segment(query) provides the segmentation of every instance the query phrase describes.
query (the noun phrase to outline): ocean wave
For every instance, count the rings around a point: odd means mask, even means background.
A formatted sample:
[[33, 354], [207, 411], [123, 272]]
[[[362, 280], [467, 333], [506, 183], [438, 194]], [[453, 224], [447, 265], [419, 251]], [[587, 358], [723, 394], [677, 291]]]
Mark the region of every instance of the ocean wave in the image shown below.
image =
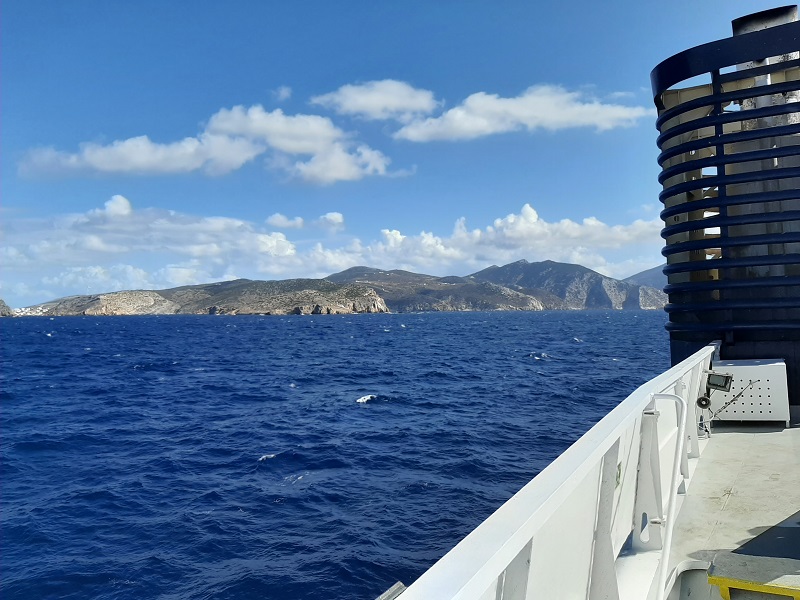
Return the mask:
[[[114, 598], [375, 598], [398, 579], [408, 583], [509, 497], [631, 389], [667, 364], [668, 353], [656, 334], [642, 337], [643, 328], [663, 329], [659, 315], [614, 313], [582, 314], [544, 312], [376, 315], [308, 319], [244, 317], [221, 319], [189, 316], [56, 319], [48, 322], [49, 339], [36, 319], [3, 319], [3, 432], [0, 448], [3, 488], [3, 598]], [[575, 371], [593, 371], [592, 381], [576, 380]]]

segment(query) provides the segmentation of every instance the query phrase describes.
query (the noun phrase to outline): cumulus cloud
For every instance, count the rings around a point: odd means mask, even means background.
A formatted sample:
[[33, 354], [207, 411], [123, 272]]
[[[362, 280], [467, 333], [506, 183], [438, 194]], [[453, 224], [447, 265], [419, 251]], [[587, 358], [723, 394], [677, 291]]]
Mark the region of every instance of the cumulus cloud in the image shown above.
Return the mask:
[[[353, 133], [340, 129], [330, 118], [314, 114], [286, 114], [281, 109], [267, 110], [260, 105], [222, 108], [211, 116], [201, 132], [176, 141], [155, 141], [145, 134], [105, 143], [84, 142], [73, 152], [47, 147], [30, 150], [20, 162], [19, 169], [22, 174], [64, 174], [84, 172], [135, 175], [159, 175], [202, 172], [212, 176], [221, 176], [240, 169], [259, 156], [264, 156], [267, 165], [302, 180], [322, 185], [343, 181], [355, 181], [371, 176], [406, 175], [410, 170], [389, 171], [390, 159], [383, 152], [358, 141]], [[347, 115], [369, 120], [393, 120], [403, 125], [392, 135], [396, 139], [423, 142], [438, 140], [469, 140], [501, 133], [524, 130], [529, 131], [587, 127], [599, 131], [635, 125], [641, 118], [655, 113], [650, 109], [618, 103], [614, 99], [627, 97], [617, 92], [603, 100], [590, 96], [588, 91], [570, 91], [555, 85], [532, 86], [517, 97], [502, 97], [484, 92], [473, 93], [458, 105], [435, 116], [444, 102], [437, 101], [432, 91], [416, 88], [403, 81], [385, 79], [345, 85], [333, 92], [313, 97], [310, 103]], [[272, 92], [276, 100], [283, 101], [291, 96], [291, 88], [283, 86]]]
[[652, 110], [642, 107], [607, 103], [591, 98], [580, 92], [571, 92], [559, 86], [541, 85], [531, 87], [519, 96], [511, 98], [480, 92], [471, 95], [459, 105], [446, 111], [441, 116], [413, 120], [395, 133], [395, 138], [418, 142], [425, 142], [437, 140], [468, 140], [495, 134], [521, 130], [533, 131], [540, 129], [553, 131], [567, 128], [590, 127], [598, 131], [634, 125], [639, 119], [654, 114]]
[[91, 210], [88, 214], [90, 216], [104, 216], [110, 218], [122, 218], [132, 215], [132, 206], [129, 200], [125, 197], [121, 195], [114, 195], [109, 200], [104, 203], [104, 208]]
[[81, 144], [78, 153], [63, 152], [50, 147], [31, 150], [20, 166], [23, 173], [47, 172], [92, 171], [103, 173], [142, 174], [159, 174], [184, 173], [202, 169], [210, 175], [222, 175], [237, 169], [265, 151], [265, 146], [251, 140], [203, 133], [196, 137], [188, 137], [178, 142], [160, 143], [151, 141], [148, 136], [140, 136], [113, 142], [107, 145], [92, 143]]
[[[638, 220], [625, 224], [607, 224], [593, 217], [545, 221], [531, 205], [471, 229], [464, 218], [456, 219], [452, 231], [443, 234], [429, 231], [411, 233], [387, 226], [368, 238], [339, 235], [321, 241], [301, 238], [302, 230], [287, 227], [293, 237], [244, 220], [222, 216], [201, 216], [154, 208], [137, 208], [127, 198], [118, 195], [109, 199], [103, 207], [82, 213], [38, 220], [16, 220], [12, 228], [5, 224], [0, 252], [4, 268], [0, 276], [0, 291], [11, 294], [11, 305], [23, 306], [19, 297], [41, 302], [58, 296], [126, 289], [158, 289], [242, 277], [257, 279], [325, 276], [359, 264], [388, 269], [398, 268], [437, 275], [465, 275], [493, 264], [504, 264], [524, 258], [533, 261], [548, 259], [580, 264], [615, 277], [623, 277], [660, 263], [660, 220]], [[345, 215], [332, 210], [312, 222], [315, 227], [338, 233], [345, 228]], [[298, 223], [276, 212], [267, 221]]]
[[274, 227], [282, 229], [301, 229], [304, 225], [304, 220], [300, 217], [290, 218], [280, 213], [275, 213], [266, 219], [266, 223]]
[[287, 115], [279, 109], [268, 111], [258, 104], [247, 108], [242, 106], [219, 110], [210, 118], [204, 131], [194, 137], [188, 137], [178, 142], [160, 143], [151, 141], [148, 136], [139, 136], [106, 144], [86, 143], [80, 145], [78, 152], [70, 153], [48, 147], [31, 150], [20, 164], [20, 171], [28, 174], [43, 173], [64, 173], [78, 171], [147, 175], [186, 173], [201, 170], [210, 175], [224, 175], [240, 168], [258, 156], [270, 152], [274, 158], [268, 164], [283, 167], [293, 175], [314, 183], [328, 184], [344, 180], [357, 180], [369, 175], [385, 175], [390, 161], [388, 157], [364, 144], [355, 144], [347, 133], [335, 126], [330, 119], [316, 115]]
[[78, 267], [98, 260], [103, 256], [116, 263], [120, 254], [136, 255], [165, 254], [185, 260], [203, 260], [215, 265], [226, 265], [265, 258], [292, 256], [296, 251], [295, 245], [282, 233], [263, 230], [246, 221], [227, 217], [214, 216], [204, 217], [157, 209], [135, 210], [129, 200], [122, 196], [113, 196], [103, 208], [76, 215], [68, 215], [51, 220], [19, 222], [13, 230], [6, 232], [6, 245], [0, 249], [0, 254], [13, 261], [14, 268], [23, 268], [32, 264]]
[[128, 199], [120, 195], [115, 195], [105, 203], [104, 208], [107, 215], [114, 217], [124, 217], [130, 215], [132, 212], [132, 207]]
[[382, 120], [393, 119], [402, 122], [408, 122], [417, 117], [433, 112], [439, 104], [431, 91], [415, 88], [405, 82], [388, 79], [354, 85], [350, 84], [341, 86], [337, 91], [311, 98], [311, 103], [323, 106], [342, 114], [358, 116], [370, 120]]
[[344, 230], [344, 216], [338, 212], [328, 212], [318, 218], [315, 222], [316, 225], [325, 229], [332, 233], [338, 232]]

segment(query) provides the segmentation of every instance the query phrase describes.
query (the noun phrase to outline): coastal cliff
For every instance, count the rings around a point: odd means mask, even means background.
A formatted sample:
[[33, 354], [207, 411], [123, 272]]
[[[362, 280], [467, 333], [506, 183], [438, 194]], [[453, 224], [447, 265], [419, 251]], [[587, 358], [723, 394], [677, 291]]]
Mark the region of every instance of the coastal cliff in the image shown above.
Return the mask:
[[501, 267], [493, 266], [465, 277], [437, 277], [400, 270], [385, 271], [366, 267], [355, 267], [330, 276], [326, 279], [338, 283], [356, 283], [375, 288], [394, 312], [428, 311], [513, 310], [583, 310], [602, 309], [625, 310], [662, 310], [668, 297], [660, 290], [610, 278], [582, 266], [548, 261], [532, 263], [522, 260]]
[[493, 266], [473, 274], [471, 278], [507, 286], [520, 292], [535, 295], [546, 294], [552, 298], [556, 298], [561, 305], [552, 307], [572, 310], [595, 309], [607, 309], [622, 310], [639, 309], [646, 310], [663, 309], [668, 297], [658, 289], [618, 280], [602, 275], [583, 266], [549, 261], [533, 263], [522, 260], [501, 267]]

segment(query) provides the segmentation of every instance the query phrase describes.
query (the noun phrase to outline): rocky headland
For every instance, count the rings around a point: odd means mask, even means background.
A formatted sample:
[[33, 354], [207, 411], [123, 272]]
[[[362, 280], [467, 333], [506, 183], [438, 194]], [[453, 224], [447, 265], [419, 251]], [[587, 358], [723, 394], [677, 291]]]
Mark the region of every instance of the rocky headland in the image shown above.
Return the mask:
[[385, 303], [374, 290], [359, 285], [337, 285], [325, 280], [300, 279], [280, 281], [254, 281], [241, 279], [226, 282], [182, 287], [157, 291], [123, 291], [92, 295], [73, 296], [15, 311], [16, 316], [136, 315], [197, 314], [266, 314], [273, 315], [304, 314], [340, 314], [390, 312]]

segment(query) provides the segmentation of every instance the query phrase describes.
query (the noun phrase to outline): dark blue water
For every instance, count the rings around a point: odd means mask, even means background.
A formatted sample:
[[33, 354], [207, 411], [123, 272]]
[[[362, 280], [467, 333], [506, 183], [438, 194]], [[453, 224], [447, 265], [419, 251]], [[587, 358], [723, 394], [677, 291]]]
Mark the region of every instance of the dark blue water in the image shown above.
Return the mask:
[[2, 319], [0, 570], [3, 598], [373, 598], [399, 579], [408, 584], [632, 390], [668, 365], [662, 312], [536, 312], [294, 317], [91, 317]]

